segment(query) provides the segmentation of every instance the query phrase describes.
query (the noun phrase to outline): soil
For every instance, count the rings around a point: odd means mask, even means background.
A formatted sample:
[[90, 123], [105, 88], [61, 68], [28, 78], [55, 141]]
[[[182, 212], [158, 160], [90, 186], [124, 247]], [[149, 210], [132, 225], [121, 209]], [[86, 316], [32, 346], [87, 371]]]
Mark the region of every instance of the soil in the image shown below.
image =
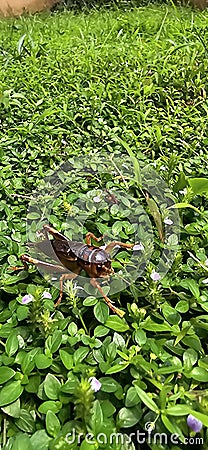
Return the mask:
[[25, 12], [30, 13], [32, 13], [46, 9], [50, 9], [54, 4], [58, 3], [58, 0], [0, 0], [0, 15], [3, 16], [11, 16], [15, 15], [16, 16], [20, 15]]

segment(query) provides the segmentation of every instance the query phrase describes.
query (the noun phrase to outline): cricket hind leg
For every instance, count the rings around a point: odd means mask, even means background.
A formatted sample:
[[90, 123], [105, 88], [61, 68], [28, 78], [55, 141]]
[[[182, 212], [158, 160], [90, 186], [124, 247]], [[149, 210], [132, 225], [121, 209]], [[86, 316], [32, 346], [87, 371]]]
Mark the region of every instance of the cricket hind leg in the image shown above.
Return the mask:
[[109, 308], [120, 317], [121, 317], [122, 319], [125, 314], [125, 312], [119, 309], [113, 305], [111, 301], [105, 294], [102, 288], [94, 277], [90, 281], [93, 287], [97, 288], [101, 294]]
[[[63, 295], [63, 284], [65, 280], [69, 279], [71, 280], [75, 278], [80, 274], [78, 273], [63, 273], [65, 269], [63, 266], [47, 263], [31, 257], [27, 255], [24, 254], [20, 256], [20, 258], [23, 264], [23, 267], [14, 267], [11, 269], [16, 270], [22, 270], [23, 268], [28, 271], [28, 263], [34, 264], [36, 267], [44, 269], [50, 273], [50, 271], [54, 269], [54, 271], [59, 273], [60, 287], [59, 297], [57, 301], [54, 305], [54, 307], [57, 307], [61, 302]], [[60, 272], [62, 272], [61, 276]]]
[[63, 285], [64, 281], [68, 280], [72, 280], [76, 278], [79, 274], [72, 273], [70, 274], [62, 274], [60, 277], [60, 288], [59, 297], [57, 301], [54, 305], [54, 307], [57, 307], [61, 302], [63, 295]]
[[24, 270], [28, 271], [28, 266], [29, 268], [28, 263], [30, 261], [26, 262], [28, 260], [23, 258], [27, 256], [28, 255], [21, 255], [19, 259], [20, 259], [23, 265], [23, 267], [21, 266], [13, 266], [8, 268], [8, 270], [18, 271], [20, 270]]
[[31, 264], [33, 264], [39, 268], [42, 268], [49, 272], [49, 274], [52, 269], [55, 269], [56, 272], [64, 272], [64, 267], [60, 265], [52, 264], [45, 262], [29, 256], [29, 255], [24, 254], [20, 256], [20, 259], [23, 264], [23, 267], [22, 266], [19, 266], [11, 268], [13, 270], [23, 270], [24, 267], [25, 270], [29, 270], [28, 269], [29, 262]]

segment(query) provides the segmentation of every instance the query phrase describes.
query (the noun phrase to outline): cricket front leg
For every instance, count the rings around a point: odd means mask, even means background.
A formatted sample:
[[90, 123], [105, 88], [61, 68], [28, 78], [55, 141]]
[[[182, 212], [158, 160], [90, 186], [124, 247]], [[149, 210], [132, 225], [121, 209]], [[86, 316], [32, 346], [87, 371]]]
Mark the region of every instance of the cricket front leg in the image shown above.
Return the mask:
[[105, 249], [108, 253], [112, 253], [111, 252], [116, 246], [120, 246], [120, 247], [129, 249], [133, 248], [135, 244], [124, 243], [119, 241], [113, 241], [107, 245]]
[[103, 297], [106, 303], [110, 309], [120, 317], [121, 317], [122, 319], [125, 314], [125, 312], [117, 308], [113, 305], [111, 301], [105, 294], [102, 288], [94, 277], [90, 281], [93, 287], [97, 288]]
[[92, 239], [97, 242], [100, 242], [103, 238], [103, 236], [102, 236], [98, 238], [92, 233], [90, 232], [89, 231], [86, 235], [86, 244], [90, 246], [91, 246], [91, 241]]
[[65, 236], [49, 225], [47, 225], [47, 224], [43, 226], [43, 228], [46, 238], [49, 239], [49, 234], [51, 234], [54, 238], [56, 240], [68, 240]]

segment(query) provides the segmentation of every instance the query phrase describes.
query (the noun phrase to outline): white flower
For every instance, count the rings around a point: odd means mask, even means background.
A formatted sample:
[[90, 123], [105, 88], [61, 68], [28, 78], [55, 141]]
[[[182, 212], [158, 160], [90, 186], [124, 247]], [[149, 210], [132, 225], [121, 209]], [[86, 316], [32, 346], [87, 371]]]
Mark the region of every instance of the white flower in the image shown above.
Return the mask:
[[143, 251], [144, 249], [144, 247], [142, 243], [140, 242], [139, 244], [135, 244], [133, 248], [133, 251], [138, 251], [139, 250]]
[[91, 389], [95, 392], [98, 392], [100, 389], [102, 385], [95, 377], [91, 377], [90, 379], [89, 377], [89, 381], [91, 385]]
[[185, 187], [183, 190], [179, 190], [179, 193], [182, 194], [186, 195], [187, 194], [187, 190]]
[[52, 297], [52, 296], [48, 291], [44, 291], [42, 295], [42, 298], [49, 299], [53, 298]]
[[33, 301], [34, 299], [34, 297], [30, 294], [26, 294], [26, 295], [22, 297], [22, 304], [27, 304]]
[[153, 270], [151, 274], [150, 275], [151, 279], [154, 281], [159, 281], [161, 278], [160, 274], [154, 270]]
[[205, 264], [207, 267], [208, 265], [208, 259], [206, 259]]
[[173, 221], [171, 219], [167, 218], [165, 218], [164, 221], [165, 224], [168, 225], [172, 225], [173, 223]]
[[100, 196], [95, 196], [93, 199], [94, 202], [97, 203], [101, 202], [101, 200]]
[[202, 283], [204, 284], [208, 284], [208, 278], [207, 278], [203, 280]]

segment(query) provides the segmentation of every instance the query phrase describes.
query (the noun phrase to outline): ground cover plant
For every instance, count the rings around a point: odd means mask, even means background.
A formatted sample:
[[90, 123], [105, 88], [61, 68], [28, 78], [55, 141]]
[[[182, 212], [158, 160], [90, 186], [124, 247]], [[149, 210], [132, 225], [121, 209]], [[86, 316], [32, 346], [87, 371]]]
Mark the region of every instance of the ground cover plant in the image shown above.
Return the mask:
[[[179, 450], [199, 445], [195, 438], [204, 438], [200, 448], [207, 448], [207, 397], [208, 369], [207, 349], [208, 271], [207, 241], [208, 231], [207, 194], [207, 54], [208, 14], [179, 8], [150, 6], [129, 11], [97, 11], [81, 13], [64, 12], [1, 21], [0, 136], [1, 168], [0, 230], [1, 286], [0, 309], [0, 392], [1, 448], [5, 450], [60, 449], [138, 449], [135, 435], [132, 443], [111, 441], [109, 436], [116, 432], [127, 436], [135, 431], [146, 432], [146, 441], [140, 448]], [[27, 209], [35, 191], [47, 185], [46, 178], [59, 170], [59, 165], [79, 156], [88, 155], [96, 160], [97, 170], [101, 154], [112, 158], [121, 153], [124, 161], [131, 157], [134, 170], [129, 186], [131, 194], [144, 209], [152, 224], [154, 240], [153, 252], [146, 269], [134, 284], [113, 297], [115, 302], [125, 313], [123, 320], [110, 312], [104, 302], [91, 291], [86, 299], [79, 298], [73, 284], [68, 283], [67, 292], [59, 308], [55, 312], [53, 304], [59, 293], [31, 266], [28, 271], [10, 272], [9, 267], [20, 264], [19, 255], [28, 251], [25, 246]], [[161, 176], [175, 198], [180, 216], [180, 242], [173, 265], [164, 277], [159, 278], [156, 269], [163, 245], [162, 239], [165, 205], [158, 211], [154, 202], [143, 193], [139, 171], [148, 164]], [[73, 217], [77, 194], [87, 198], [88, 192], [98, 188], [97, 180], [86, 173], [79, 177], [60, 194], [49, 219], [52, 225], [71, 237], [65, 216]], [[114, 203], [100, 215], [94, 210], [87, 226], [98, 236], [107, 230], [124, 241], [131, 241], [133, 233], [126, 218], [118, 214]], [[118, 186], [118, 180], [110, 176], [99, 188], [107, 188], [112, 194]], [[130, 257], [122, 252], [114, 264], [117, 271]], [[154, 433], [167, 433], [167, 441], [153, 441]], [[118, 188], [126, 192], [126, 180], [121, 176]], [[85, 438], [86, 433], [93, 433], [94, 444]], [[171, 441], [172, 433], [177, 433], [179, 442]], [[194, 425], [190, 414], [200, 421]], [[40, 220], [33, 213], [30, 220]]]

